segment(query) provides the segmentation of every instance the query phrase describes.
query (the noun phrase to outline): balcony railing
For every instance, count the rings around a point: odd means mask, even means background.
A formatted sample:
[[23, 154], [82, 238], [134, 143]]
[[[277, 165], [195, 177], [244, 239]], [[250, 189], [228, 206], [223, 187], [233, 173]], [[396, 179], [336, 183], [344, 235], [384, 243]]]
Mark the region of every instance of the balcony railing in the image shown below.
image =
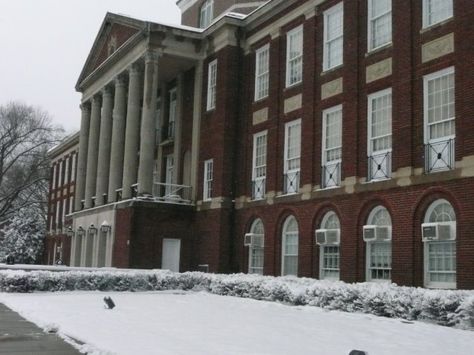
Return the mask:
[[327, 188], [340, 186], [341, 182], [341, 164], [339, 161], [338, 163], [330, 164], [326, 165], [322, 167], [322, 188]]
[[156, 200], [171, 203], [192, 204], [192, 187], [190, 186], [171, 184], [163, 183], [159, 183], [155, 182], [153, 186], [153, 198]]
[[265, 197], [266, 179], [264, 178], [259, 178], [259, 179], [252, 181], [252, 198], [255, 200], [263, 199]]
[[284, 180], [283, 193], [286, 194], [293, 194], [298, 192], [299, 191], [300, 179], [300, 174], [299, 170], [294, 172], [289, 172], [285, 174], [284, 175]]
[[368, 176], [369, 180], [379, 180], [388, 179], [391, 177], [392, 163], [392, 152], [387, 152], [380, 154], [374, 154], [368, 157]]
[[431, 142], [425, 145], [425, 172], [428, 173], [439, 171], [448, 170], [454, 169], [455, 161], [455, 139], [454, 138], [450, 139], [437, 142]]

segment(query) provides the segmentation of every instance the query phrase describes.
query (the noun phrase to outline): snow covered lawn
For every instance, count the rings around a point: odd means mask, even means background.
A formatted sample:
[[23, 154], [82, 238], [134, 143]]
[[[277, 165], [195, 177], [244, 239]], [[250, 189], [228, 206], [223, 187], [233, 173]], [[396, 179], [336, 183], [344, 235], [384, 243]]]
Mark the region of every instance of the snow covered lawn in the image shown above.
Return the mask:
[[[401, 354], [457, 355], [470, 353], [474, 347], [474, 332], [455, 329], [418, 322], [413, 323], [368, 315], [326, 311], [319, 308], [306, 306], [297, 307], [262, 301], [213, 295], [203, 292], [89, 292], [72, 292], [19, 294], [0, 293], [0, 301], [43, 328], [58, 327], [60, 335], [72, 337], [85, 343], [82, 349], [92, 354], [207, 354], [290, 354], [347, 355], [353, 349], [366, 350], [370, 355]], [[118, 307], [112, 310], [105, 310], [102, 299], [106, 296], [112, 297]]]

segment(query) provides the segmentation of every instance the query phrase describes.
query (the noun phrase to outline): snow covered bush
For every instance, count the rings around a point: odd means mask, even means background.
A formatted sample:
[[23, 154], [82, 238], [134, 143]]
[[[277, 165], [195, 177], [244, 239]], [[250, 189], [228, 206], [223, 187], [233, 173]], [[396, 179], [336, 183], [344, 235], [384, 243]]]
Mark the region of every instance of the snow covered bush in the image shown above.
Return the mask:
[[394, 284], [382, 283], [369, 283], [349, 284], [341, 282], [320, 281], [306, 278], [261, 276], [237, 274], [233, 275], [220, 275], [195, 272], [175, 273], [160, 270], [142, 271], [138, 270], [122, 271], [107, 270], [103, 271], [20, 271], [6, 270], [0, 272], [0, 292], [69, 291], [75, 290], [94, 291], [140, 291], [185, 290], [204, 291], [223, 296], [231, 296], [279, 302], [291, 305], [305, 305], [340, 311], [366, 313], [380, 316], [410, 320], [421, 320], [447, 326], [474, 329], [474, 291], [431, 290], [411, 287], [401, 287]]
[[10, 220], [0, 232], [4, 236], [0, 241], [0, 262], [3, 262], [9, 254], [14, 258], [15, 263], [28, 264], [38, 263], [41, 259], [43, 250], [44, 234], [46, 228], [44, 216], [42, 216], [40, 210], [35, 208], [25, 208], [18, 211]]

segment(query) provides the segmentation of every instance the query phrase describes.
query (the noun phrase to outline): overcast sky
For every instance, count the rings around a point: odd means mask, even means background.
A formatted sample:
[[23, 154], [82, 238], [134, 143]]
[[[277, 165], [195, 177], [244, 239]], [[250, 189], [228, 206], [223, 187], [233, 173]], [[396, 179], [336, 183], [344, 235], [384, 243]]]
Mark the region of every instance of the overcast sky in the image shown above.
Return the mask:
[[80, 128], [80, 94], [75, 91], [74, 87], [107, 11], [147, 20], [169, 24], [178, 24], [180, 20], [180, 13], [175, 0], [0, 0], [0, 105], [13, 101], [21, 101], [30, 105], [39, 106], [50, 113], [54, 122], [60, 124], [70, 133]]

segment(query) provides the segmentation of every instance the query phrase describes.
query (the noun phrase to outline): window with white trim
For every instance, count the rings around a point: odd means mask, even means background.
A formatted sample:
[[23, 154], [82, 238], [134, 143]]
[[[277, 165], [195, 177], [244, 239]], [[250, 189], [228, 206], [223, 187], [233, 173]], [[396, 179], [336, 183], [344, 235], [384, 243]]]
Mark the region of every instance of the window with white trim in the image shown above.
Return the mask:
[[57, 168], [57, 164], [55, 164], [53, 165], [52, 178], [52, 190], [53, 190], [57, 188], [56, 183], [56, 176]]
[[423, 0], [423, 28], [426, 28], [446, 20], [453, 17], [453, 0]]
[[60, 161], [59, 162], [59, 166], [58, 183], [58, 187], [61, 187], [63, 183], [63, 165], [64, 161], [62, 160]]
[[[325, 245], [320, 245], [320, 279], [324, 279], [339, 280], [340, 276], [340, 248], [339, 244], [329, 244]], [[331, 211], [325, 214], [321, 222], [320, 228], [324, 230], [338, 230], [340, 234], [340, 222], [338, 217], [335, 212]]]
[[300, 119], [285, 124], [284, 170], [284, 193], [287, 194], [297, 193], [299, 191], [300, 171], [301, 140], [301, 119]]
[[252, 195], [253, 199], [261, 199], [265, 197], [266, 187], [266, 171], [267, 149], [267, 131], [263, 131], [254, 135], [253, 144], [253, 153], [252, 176]]
[[172, 186], [174, 179], [174, 158], [173, 154], [170, 154], [165, 157], [165, 197], [170, 197], [173, 191], [173, 186]]
[[[249, 249], [249, 268], [248, 270], [249, 274], [258, 274], [263, 275], [264, 257], [264, 247], [251, 245]], [[262, 237], [264, 240], [264, 227], [263, 223], [261, 219], [256, 219], [252, 224], [250, 231], [251, 234]]]
[[368, 141], [367, 145], [368, 151], [369, 180], [377, 180], [386, 179], [391, 177], [392, 133], [392, 88], [374, 93], [368, 96]]
[[366, 275], [367, 281], [391, 281], [392, 250], [391, 239], [391, 228], [392, 224], [390, 215], [387, 209], [382, 206], [376, 206], [371, 212], [367, 220], [367, 226], [388, 227], [385, 229], [387, 238], [381, 238], [377, 235], [381, 232], [377, 231], [376, 235], [376, 240], [366, 242]]
[[322, 149], [322, 184], [323, 188], [339, 186], [341, 181], [342, 144], [342, 104], [323, 111], [323, 126]]
[[392, 0], [368, 0], [368, 51], [373, 50], [392, 42]]
[[323, 66], [323, 70], [328, 70], [343, 64], [343, 2], [340, 3], [332, 7], [328, 10], [324, 12], [324, 43]]
[[76, 161], [77, 153], [73, 153], [72, 157], [71, 170], [71, 176], [70, 180], [71, 182], [75, 181], [76, 167]]
[[303, 26], [301, 25], [287, 33], [287, 48], [286, 83], [286, 88], [291, 86], [299, 83], [302, 81], [303, 67]]
[[70, 173], [70, 164], [71, 156], [68, 156], [65, 160], [65, 167], [64, 180], [64, 184], [65, 184], [69, 183], [70, 179], [69, 175]]
[[64, 229], [65, 220], [67, 205], [67, 199], [65, 199], [63, 200], [62, 217], [62, 225]]
[[200, 9], [200, 14], [199, 27], [202, 28], [207, 28], [211, 23], [213, 19], [213, 13], [214, 1], [212, 0], [206, 0]]
[[455, 138], [455, 75], [454, 66], [446, 69], [424, 76], [424, 137], [426, 149], [425, 154], [425, 164], [427, 172], [452, 169], [454, 168], [455, 148], [454, 142]]
[[269, 43], [256, 51], [256, 58], [255, 81], [255, 101], [260, 100], [268, 96], [269, 88]]
[[446, 199], [439, 199], [432, 203], [427, 210], [424, 219], [424, 223], [452, 223], [451, 233], [454, 233], [452, 240], [433, 240], [424, 242], [424, 283], [425, 287], [442, 288], [456, 288], [456, 214], [451, 204]]
[[177, 92], [176, 88], [174, 88], [169, 91], [169, 110], [168, 121], [167, 134], [167, 138], [174, 138], [175, 126], [176, 117], [177, 113]]
[[216, 108], [216, 97], [217, 75], [217, 59], [209, 63], [208, 70], [208, 81], [207, 102], [207, 109], [208, 111]]
[[289, 216], [285, 221], [283, 226], [282, 235], [282, 276], [288, 275], [292, 275], [297, 276], [298, 272], [298, 254], [299, 234], [298, 223], [294, 216]]
[[203, 195], [203, 199], [204, 201], [208, 201], [212, 199], [213, 181], [213, 159], [209, 159], [204, 162], [204, 176]]

